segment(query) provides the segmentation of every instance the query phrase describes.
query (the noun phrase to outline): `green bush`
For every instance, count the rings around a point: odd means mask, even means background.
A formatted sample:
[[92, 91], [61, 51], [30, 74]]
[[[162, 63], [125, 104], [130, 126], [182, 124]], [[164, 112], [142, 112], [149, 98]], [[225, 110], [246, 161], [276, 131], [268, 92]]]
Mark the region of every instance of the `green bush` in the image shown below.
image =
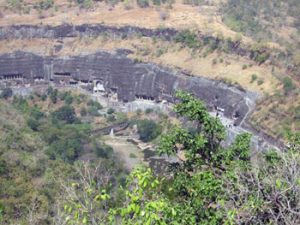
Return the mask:
[[23, 112], [28, 112], [29, 108], [29, 105], [26, 99], [22, 97], [20, 97], [14, 96], [13, 101], [13, 105], [19, 110]]
[[31, 108], [30, 112], [30, 116], [35, 119], [38, 120], [44, 117], [44, 113], [37, 108], [38, 107], [35, 107]]
[[94, 143], [93, 148], [94, 152], [98, 157], [105, 158], [107, 159], [112, 157], [113, 155], [113, 149], [112, 147], [101, 143], [102, 144], [97, 143]]
[[112, 114], [116, 111], [112, 108], [109, 108], [107, 111], [107, 114]]
[[41, 100], [44, 101], [47, 99], [47, 95], [46, 94], [42, 94], [44, 95], [41, 95]]
[[131, 158], [137, 158], [137, 157], [134, 153], [130, 153], [129, 156]]
[[96, 108], [98, 110], [102, 109], [104, 107], [98, 102], [93, 100], [89, 100], [87, 103], [87, 106], [91, 106]]
[[149, 114], [153, 112], [153, 109], [151, 108], [147, 108], [145, 111], [146, 114]]
[[73, 100], [73, 98], [72, 94], [68, 91], [69, 92], [64, 92], [60, 93], [60, 94], [59, 98], [64, 101], [65, 101], [66, 104], [72, 104]]
[[155, 5], [161, 5], [161, 0], [152, 0], [154, 6]]
[[198, 6], [205, 3], [205, 1], [203, 0], [183, 0], [183, 2], [184, 4]]
[[65, 124], [57, 126], [53, 124], [48, 124], [45, 126], [41, 126], [41, 131], [43, 138], [47, 143], [49, 147], [47, 149], [47, 155], [52, 159], [56, 159], [60, 158], [66, 162], [70, 162], [71, 163], [78, 158], [81, 154], [84, 148], [84, 144], [89, 142], [89, 138], [88, 134], [90, 133], [90, 126], [82, 124]]
[[107, 117], [107, 121], [110, 122], [115, 122], [116, 121], [116, 117], [112, 114], [109, 114]]
[[161, 127], [153, 121], [151, 120], [146, 119], [138, 121], [137, 128], [138, 126], [138, 132], [140, 136], [140, 139], [145, 142], [148, 142], [154, 139], [160, 135], [161, 133]]
[[71, 124], [75, 122], [77, 120], [74, 108], [68, 105], [65, 105], [60, 108], [52, 113], [53, 118], [54, 118], [61, 121], [65, 121], [67, 123]]
[[149, 0], [137, 0], [137, 5], [142, 8], [150, 7], [149, 6]]
[[21, 0], [6, 0], [7, 3], [10, 8], [14, 9], [21, 10], [23, 6], [23, 1]]
[[283, 80], [284, 90], [285, 94], [287, 94], [294, 89], [294, 85], [292, 79], [288, 77], [284, 77]]
[[54, 3], [54, 0], [42, 0], [38, 2], [36, 6], [36, 8], [43, 10], [47, 10], [52, 7], [53, 7]]
[[185, 30], [176, 35], [174, 39], [175, 41], [183, 44], [190, 48], [198, 48], [200, 47], [200, 43], [197, 37], [197, 35], [189, 30]]
[[98, 111], [98, 108], [95, 106], [89, 106], [87, 110], [88, 114], [91, 116], [99, 116], [100, 115]]
[[255, 74], [252, 74], [251, 77], [251, 83], [252, 83], [259, 77]]
[[32, 130], [37, 131], [40, 124], [38, 120], [31, 118], [30, 117], [27, 121], [27, 124]]
[[51, 100], [53, 104], [56, 104], [57, 103], [58, 91], [57, 89], [53, 89], [52, 87], [49, 87], [47, 92], [50, 97]]

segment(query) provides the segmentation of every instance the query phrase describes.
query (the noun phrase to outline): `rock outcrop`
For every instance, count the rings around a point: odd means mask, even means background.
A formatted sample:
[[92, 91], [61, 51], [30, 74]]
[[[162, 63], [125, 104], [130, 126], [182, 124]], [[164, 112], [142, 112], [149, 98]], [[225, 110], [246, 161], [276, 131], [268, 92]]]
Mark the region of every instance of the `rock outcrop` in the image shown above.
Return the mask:
[[119, 53], [100, 52], [96, 54], [62, 58], [54, 57], [45, 57], [23, 52], [17, 52], [10, 54], [5, 54], [0, 56], [0, 82], [9, 84], [12, 81], [16, 80], [18, 85], [33, 84], [42, 80], [44, 82], [53, 82], [62, 85], [85, 85], [91, 88], [96, 84], [100, 84], [106, 94], [115, 94], [121, 102], [129, 102], [138, 99], [145, 99], [155, 101], [161, 101], [166, 100], [170, 102], [174, 101], [174, 92], [179, 89], [186, 90], [193, 93], [205, 102], [208, 108], [218, 108], [226, 117], [235, 119], [235, 123], [238, 125], [244, 120], [254, 103], [256, 96], [255, 94], [215, 81], [204, 78], [184, 75], [178, 71], [174, 71], [151, 64], [141, 63], [136, 62]]
[[[191, 37], [180, 37], [178, 35], [184, 35], [184, 32], [169, 28], [151, 29], [129, 26], [116, 27], [100, 24], [85, 24], [79, 25], [63, 24], [58, 26], [40, 25], [20, 25], [0, 27], [0, 40], [15, 39], [47, 38], [50, 39], [58, 39], [74, 37], [96, 37], [100, 35], [109, 35], [112, 37], [129, 38], [134, 35], [144, 37], [162, 38], [169, 41], [174, 40], [179, 37], [177, 41], [183, 39], [190, 39]], [[265, 48], [253, 49], [251, 47], [243, 46], [240, 41], [233, 41], [230, 39], [226, 39], [197, 33], [195, 38], [197, 42], [201, 43], [201, 45], [209, 45], [212, 50], [219, 48], [221, 49], [226, 48], [226, 52], [235, 54], [252, 59], [257, 62], [262, 63], [270, 57], [270, 49]]]

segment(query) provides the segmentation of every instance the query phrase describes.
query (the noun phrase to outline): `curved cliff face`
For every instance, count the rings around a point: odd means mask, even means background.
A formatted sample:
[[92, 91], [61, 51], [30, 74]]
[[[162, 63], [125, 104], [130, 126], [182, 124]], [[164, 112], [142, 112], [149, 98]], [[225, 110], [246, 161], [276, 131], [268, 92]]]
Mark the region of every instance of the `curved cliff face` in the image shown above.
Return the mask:
[[58, 58], [54, 57], [45, 57], [23, 52], [16, 52], [12, 54], [5, 54], [0, 56], [0, 81], [7, 82], [17, 80], [19, 85], [23, 85], [27, 83], [33, 84], [41, 79], [47, 82], [52, 82], [69, 85], [70, 84], [82, 84], [91, 87], [97, 83], [104, 87], [105, 93], [116, 93], [119, 100], [126, 102], [140, 98], [159, 101], [163, 100], [174, 101], [173, 95], [176, 90], [181, 89], [186, 90], [193, 93], [205, 102], [209, 108], [219, 107], [226, 117], [231, 118], [236, 117], [236, 124], [240, 124], [250, 110], [250, 107], [254, 105], [255, 95], [248, 92], [239, 90], [216, 81], [198, 77], [188, 76], [151, 64], [137, 63], [123, 55], [104, 52], [100, 52], [96, 54], [71, 57]]

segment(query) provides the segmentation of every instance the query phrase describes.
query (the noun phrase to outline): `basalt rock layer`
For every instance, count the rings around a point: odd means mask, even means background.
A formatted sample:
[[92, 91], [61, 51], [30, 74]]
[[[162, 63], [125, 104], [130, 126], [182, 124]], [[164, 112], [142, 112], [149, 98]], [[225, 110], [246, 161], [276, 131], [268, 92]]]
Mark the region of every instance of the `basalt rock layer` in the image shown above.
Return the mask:
[[6, 54], [0, 55], [0, 82], [10, 85], [33, 85], [38, 82], [42, 82], [46, 83], [51, 82], [62, 85], [84, 85], [92, 90], [94, 86], [101, 85], [103, 94], [115, 94], [119, 101], [128, 102], [137, 99], [145, 99], [155, 101], [161, 101], [166, 100], [170, 102], [174, 102], [174, 92], [179, 89], [186, 90], [194, 94], [205, 102], [208, 108], [218, 108], [227, 118], [234, 118], [237, 125], [241, 124], [244, 119], [253, 106], [256, 96], [255, 94], [224, 84], [220, 82], [198, 77], [184, 75], [178, 71], [174, 71], [151, 64], [139, 63], [126, 57], [122, 52], [115, 53], [101, 52], [90, 55], [82, 55], [74, 57], [45, 57], [23, 52], [17, 52], [10, 54]]
[[151, 29], [130, 26], [116, 27], [100, 24], [85, 24], [79, 25], [63, 24], [58, 26], [40, 25], [20, 25], [0, 27], [0, 40], [15, 39], [47, 38], [52, 39], [58, 39], [74, 37], [96, 37], [100, 35], [107, 35], [112, 37], [129, 38], [134, 35], [146, 37], [161, 38], [170, 41], [174, 40], [185, 44], [190, 41], [190, 37], [196, 42], [203, 46], [208, 44], [212, 50], [226, 48], [225, 52], [236, 54], [253, 60], [262, 63], [270, 57], [270, 49], [265, 48], [253, 49], [250, 47], [242, 46], [240, 41], [233, 41], [230, 39], [225, 39], [197, 33], [196, 36], [188, 31], [189, 35], [183, 33], [184, 32], [169, 28]]

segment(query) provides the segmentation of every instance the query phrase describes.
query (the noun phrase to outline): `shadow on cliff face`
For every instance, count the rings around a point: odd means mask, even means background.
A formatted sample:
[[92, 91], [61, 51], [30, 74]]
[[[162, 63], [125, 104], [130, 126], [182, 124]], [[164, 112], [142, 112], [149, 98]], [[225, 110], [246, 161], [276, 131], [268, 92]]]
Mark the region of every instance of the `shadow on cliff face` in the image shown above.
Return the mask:
[[[103, 91], [107, 96], [116, 95], [119, 101], [126, 102], [130, 102], [140, 98], [149, 101], [160, 102], [164, 100], [170, 102], [174, 102], [174, 92], [179, 89], [185, 90], [190, 92], [205, 102], [207, 107], [212, 110], [221, 110], [223, 115], [228, 118], [234, 119], [236, 125], [240, 125], [249, 112], [254, 107], [257, 94], [250, 92], [216, 81], [200, 77], [196, 77], [184, 74], [179, 71], [175, 71], [152, 64], [146, 63], [138, 63], [128, 58], [123, 54], [118, 53], [114, 54], [106, 52], [100, 52], [95, 54], [61, 58], [55, 57], [45, 57], [23, 52], [16, 52], [11, 54], [5, 54], [0, 56], [0, 78], [2, 83], [8, 83], [16, 81], [18, 85], [33, 85], [38, 81], [70, 86], [82, 85], [87, 88], [92, 90], [95, 82], [102, 87]], [[14, 78], [21, 76], [21, 79]]]

